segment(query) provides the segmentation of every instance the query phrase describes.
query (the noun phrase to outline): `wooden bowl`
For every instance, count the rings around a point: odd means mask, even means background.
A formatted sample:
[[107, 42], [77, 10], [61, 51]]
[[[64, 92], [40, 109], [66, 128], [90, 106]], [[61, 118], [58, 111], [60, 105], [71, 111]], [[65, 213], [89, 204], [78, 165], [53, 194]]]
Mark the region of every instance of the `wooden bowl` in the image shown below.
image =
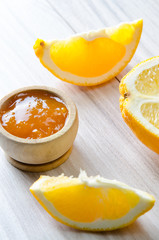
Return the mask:
[[78, 115], [76, 107], [72, 100], [64, 93], [56, 89], [50, 87], [42, 86], [31, 86], [29, 87], [25, 87], [14, 91], [4, 97], [0, 101], [0, 109], [8, 99], [14, 95], [24, 91], [33, 90], [45, 90], [50, 92], [64, 101], [68, 110], [68, 117], [64, 126], [61, 130], [54, 134], [44, 138], [38, 139], [30, 139], [20, 138], [13, 135], [6, 131], [0, 123], [0, 145], [7, 155], [15, 160], [25, 164], [37, 165], [41, 164], [45, 164], [59, 159], [66, 154], [67, 155], [72, 146], [77, 133], [78, 127]]

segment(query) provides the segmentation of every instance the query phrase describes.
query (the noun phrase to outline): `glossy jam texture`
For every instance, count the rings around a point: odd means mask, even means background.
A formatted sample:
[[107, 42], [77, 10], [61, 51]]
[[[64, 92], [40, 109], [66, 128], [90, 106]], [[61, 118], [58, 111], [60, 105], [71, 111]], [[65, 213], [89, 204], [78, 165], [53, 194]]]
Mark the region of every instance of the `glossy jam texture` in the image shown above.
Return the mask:
[[34, 139], [43, 138], [51, 135], [57, 132], [62, 129], [65, 124], [68, 114], [68, 110], [66, 106], [62, 100], [51, 93], [43, 90], [29, 90], [31, 91], [26, 91], [15, 95], [5, 102], [0, 110], [0, 120], [2, 125], [4, 129], [13, 135], [23, 138], [30, 139]]

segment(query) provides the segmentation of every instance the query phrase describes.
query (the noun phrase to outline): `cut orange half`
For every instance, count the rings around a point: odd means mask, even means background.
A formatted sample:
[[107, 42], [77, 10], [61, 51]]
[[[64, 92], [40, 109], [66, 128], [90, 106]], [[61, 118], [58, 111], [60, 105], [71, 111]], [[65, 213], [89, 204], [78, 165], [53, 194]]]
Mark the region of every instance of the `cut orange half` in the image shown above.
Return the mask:
[[148, 147], [154, 151], [159, 154], [159, 57], [155, 57], [142, 62], [131, 70], [122, 80], [120, 84], [120, 91], [121, 95], [120, 100], [120, 107], [123, 117], [125, 121], [138, 138]]
[[139, 190], [130, 187], [120, 182], [103, 178], [99, 176], [93, 177], [88, 177], [84, 171], [81, 172], [78, 178], [68, 177], [61, 175], [58, 177], [43, 176], [31, 186], [30, 190], [34, 196], [49, 214], [57, 220], [67, 225], [78, 229], [92, 231], [103, 231], [112, 230], [124, 227], [135, 221], [137, 217], [138, 217], [153, 207], [155, 200], [153, 196]]
[[64, 40], [54, 40], [50, 42], [46, 42], [38, 38], [33, 48], [36, 54], [40, 61], [49, 71], [62, 80], [73, 84], [80, 85], [88, 86], [97, 85], [107, 81], [111, 79], [119, 73], [128, 63], [131, 59], [134, 54], [139, 42], [142, 30], [143, 22], [144, 21], [141, 19], [134, 22], [127, 23], [123, 23], [117, 26], [103, 29], [102, 30], [94, 31], [73, 36], [68, 39]]

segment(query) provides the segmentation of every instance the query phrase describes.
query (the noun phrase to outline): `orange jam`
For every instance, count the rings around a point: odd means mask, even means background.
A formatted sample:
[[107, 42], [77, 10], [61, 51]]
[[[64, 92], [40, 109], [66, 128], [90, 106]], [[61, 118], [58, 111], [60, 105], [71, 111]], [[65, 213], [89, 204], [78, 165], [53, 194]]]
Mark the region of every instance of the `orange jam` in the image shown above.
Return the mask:
[[43, 90], [31, 90], [23, 92], [15, 95], [5, 102], [0, 110], [0, 120], [3, 128], [13, 135], [18, 137], [30, 139], [34, 139], [46, 137], [51, 135], [57, 132], [62, 129], [65, 124], [68, 114], [68, 110], [66, 106], [62, 100], [51, 93], [47, 91]]

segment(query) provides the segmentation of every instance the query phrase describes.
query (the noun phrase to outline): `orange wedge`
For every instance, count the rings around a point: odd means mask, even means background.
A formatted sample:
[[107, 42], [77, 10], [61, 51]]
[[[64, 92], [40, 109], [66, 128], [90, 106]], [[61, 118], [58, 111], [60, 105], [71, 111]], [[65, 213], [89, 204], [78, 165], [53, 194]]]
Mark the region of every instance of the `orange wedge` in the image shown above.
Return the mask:
[[154, 197], [145, 192], [135, 189], [123, 183], [113, 180], [106, 179], [99, 176], [93, 177], [88, 177], [85, 171], [82, 170], [78, 178], [68, 177], [61, 175], [57, 177], [42, 176], [31, 186], [30, 190], [34, 196], [49, 214], [57, 220], [67, 225], [78, 229], [90, 231], [105, 231], [112, 230], [124, 227], [135, 221], [140, 216], [152, 208], [155, 202]]
[[131, 59], [134, 54], [139, 42], [142, 30], [143, 23], [142, 19], [136, 21], [128, 23], [123, 23], [115, 27], [111, 27], [96, 31], [92, 31], [73, 36], [68, 39], [64, 40], [54, 40], [50, 42], [46, 42], [43, 40], [39, 39], [35, 42], [34, 49], [35, 53], [44, 67], [46, 67], [49, 71], [62, 80], [73, 84], [87, 86], [97, 85], [107, 81], [111, 79], [119, 73], [128, 63]]

